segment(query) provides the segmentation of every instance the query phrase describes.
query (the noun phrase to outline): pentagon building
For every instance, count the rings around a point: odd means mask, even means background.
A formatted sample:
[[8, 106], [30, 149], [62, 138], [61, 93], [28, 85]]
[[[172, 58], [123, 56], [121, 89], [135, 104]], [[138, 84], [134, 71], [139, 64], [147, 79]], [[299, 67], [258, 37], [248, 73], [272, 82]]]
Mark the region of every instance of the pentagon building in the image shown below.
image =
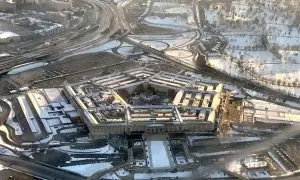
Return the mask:
[[218, 123], [221, 118], [222, 110], [226, 104], [228, 98], [228, 94], [224, 89], [222, 84], [208, 84], [202, 83], [199, 79], [183, 75], [164, 72], [157, 72], [151, 69], [141, 68], [123, 72], [107, 75], [90, 79], [90, 80], [72, 84], [67, 84], [64, 88], [67, 96], [80, 113], [90, 132], [93, 137], [98, 137], [112, 133], [124, 133], [128, 134], [135, 133], [165, 133], [202, 132], [212, 132], [216, 131]]

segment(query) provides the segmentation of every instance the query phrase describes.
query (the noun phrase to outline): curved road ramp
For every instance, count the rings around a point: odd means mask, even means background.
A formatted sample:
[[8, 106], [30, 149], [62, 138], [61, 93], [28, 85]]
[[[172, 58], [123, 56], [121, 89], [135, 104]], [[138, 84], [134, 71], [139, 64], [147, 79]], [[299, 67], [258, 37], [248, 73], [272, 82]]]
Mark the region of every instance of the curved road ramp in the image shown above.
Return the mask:
[[4, 101], [0, 100], [0, 126], [3, 125], [3, 124], [6, 120], [8, 117], [10, 113], [10, 109], [11, 111], [9, 104], [8, 104]]

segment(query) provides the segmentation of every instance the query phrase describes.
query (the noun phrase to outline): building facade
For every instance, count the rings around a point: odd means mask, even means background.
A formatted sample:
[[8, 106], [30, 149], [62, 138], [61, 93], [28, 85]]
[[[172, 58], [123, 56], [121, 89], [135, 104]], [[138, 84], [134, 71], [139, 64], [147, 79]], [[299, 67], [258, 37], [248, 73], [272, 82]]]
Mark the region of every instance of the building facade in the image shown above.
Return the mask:
[[181, 75], [164, 72], [158, 72], [148, 69], [136, 69], [128, 71], [95, 78], [88, 81], [65, 85], [64, 89], [66, 95], [74, 106], [80, 113], [83, 120], [89, 129], [90, 132], [93, 137], [98, 137], [110, 134], [123, 133], [127, 134], [136, 133], [173, 133], [196, 132], [214, 132], [220, 120], [222, 102], [224, 91], [222, 84], [205, 84], [194, 78]]

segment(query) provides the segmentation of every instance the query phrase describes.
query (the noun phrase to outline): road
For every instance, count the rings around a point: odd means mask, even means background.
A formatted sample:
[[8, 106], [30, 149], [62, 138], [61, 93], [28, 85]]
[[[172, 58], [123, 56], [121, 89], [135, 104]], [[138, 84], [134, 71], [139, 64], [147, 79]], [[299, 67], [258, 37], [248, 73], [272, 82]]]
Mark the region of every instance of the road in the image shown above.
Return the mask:
[[74, 180], [83, 180], [88, 179], [76, 173], [75, 173], [63, 170], [42, 164], [26, 160], [22, 158], [18, 157], [2, 155], [0, 155], [0, 164], [25, 173], [38, 177], [49, 180], [65, 180], [69, 179]]
[[8, 117], [10, 113], [11, 108], [10, 107], [7, 103], [1, 100], [0, 101], [0, 127], [2, 124], [3, 126], [4, 120], [5, 122]]
[[[52, 62], [60, 58], [70, 54], [74, 52], [81, 50], [90, 48], [96, 45], [102, 44], [110, 40], [110, 38], [115, 34], [117, 34], [122, 27], [117, 15], [117, 8], [105, 2], [99, 1], [88, 0], [84, 0], [85, 3], [91, 4], [93, 8], [85, 11], [90, 11], [95, 13], [96, 19], [96, 23], [102, 23], [100, 24], [90, 24], [88, 28], [84, 27], [80, 30], [60, 38], [49, 46], [43, 46], [40, 48], [36, 48], [29, 52], [26, 52], [15, 57], [10, 57], [2, 59], [0, 63], [0, 74], [5, 73], [15, 66], [29, 62], [36, 61], [43, 61]], [[102, 19], [104, 14], [104, 20], [99, 20]], [[98, 13], [102, 11], [104, 13]]]
[[[166, 63], [173, 63], [184, 69], [213, 78], [224, 82], [228, 82], [243, 88], [252, 89], [263, 94], [267, 94], [271, 97], [275, 97], [280, 99], [284, 99], [290, 101], [299, 103], [300, 102], [300, 98], [297, 98], [269, 88], [265, 86], [258, 85], [258, 84], [249, 80], [232, 77], [222, 72], [220, 72], [210, 67], [205, 65], [201, 66], [201, 67], [193, 64], [187, 63], [173, 57], [170, 57], [164, 53], [160, 51], [132, 40], [130, 38], [124, 37], [123, 40], [140, 48], [145, 52], [156, 55], [157, 56], [166, 61]], [[282, 103], [278, 103], [277, 101], [271, 101], [274, 103], [282, 105]]]

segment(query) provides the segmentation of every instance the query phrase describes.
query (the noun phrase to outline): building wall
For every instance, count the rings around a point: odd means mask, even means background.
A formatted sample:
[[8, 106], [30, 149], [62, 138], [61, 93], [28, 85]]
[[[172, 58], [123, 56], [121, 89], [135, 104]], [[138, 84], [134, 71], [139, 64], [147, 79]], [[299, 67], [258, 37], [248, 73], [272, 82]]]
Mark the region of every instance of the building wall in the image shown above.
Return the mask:
[[175, 133], [186, 132], [211, 132], [215, 130], [215, 124], [211, 123], [191, 123], [180, 125], [182, 124], [167, 124], [164, 126], [147, 126], [146, 123], [138, 123], [140, 124], [122, 125], [107, 125], [103, 124], [95, 125], [88, 125], [90, 132], [93, 137], [99, 137], [104, 136], [110, 134], [122, 134], [124, 133], [129, 134], [137, 132], [154, 134], [161, 133], [166, 133], [171, 132]]

